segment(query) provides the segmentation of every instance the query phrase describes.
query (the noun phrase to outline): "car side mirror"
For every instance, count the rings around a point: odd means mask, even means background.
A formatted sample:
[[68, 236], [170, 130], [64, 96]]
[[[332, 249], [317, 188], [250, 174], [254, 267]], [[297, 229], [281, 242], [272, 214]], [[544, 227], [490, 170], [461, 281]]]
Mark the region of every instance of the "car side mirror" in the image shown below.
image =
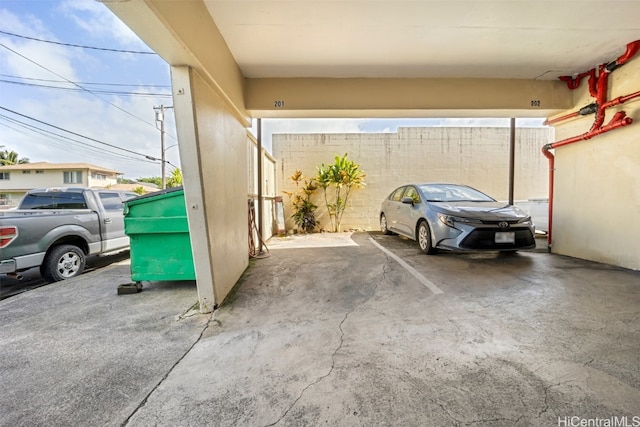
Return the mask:
[[401, 202], [405, 204], [409, 204], [413, 205], [414, 203], [414, 199], [411, 197], [402, 197]]

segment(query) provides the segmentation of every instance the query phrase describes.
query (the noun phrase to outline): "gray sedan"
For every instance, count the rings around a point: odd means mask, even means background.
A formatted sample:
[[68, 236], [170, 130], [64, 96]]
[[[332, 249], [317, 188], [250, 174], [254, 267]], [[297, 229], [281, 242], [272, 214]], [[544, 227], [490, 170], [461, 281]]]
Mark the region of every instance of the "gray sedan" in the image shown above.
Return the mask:
[[397, 233], [417, 241], [421, 250], [428, 254], [435, 254], [439, 248], [460, 251], [515, 251], [521, 249], [530, 249], [535, 247], [535, 227], [529, 215], [515, 206], [500, 202], [473, 188], [465, 185], [434, 183], [404, 185], [393, 191], [382, 203], [380, 215], [380, 230], [385, 234]]

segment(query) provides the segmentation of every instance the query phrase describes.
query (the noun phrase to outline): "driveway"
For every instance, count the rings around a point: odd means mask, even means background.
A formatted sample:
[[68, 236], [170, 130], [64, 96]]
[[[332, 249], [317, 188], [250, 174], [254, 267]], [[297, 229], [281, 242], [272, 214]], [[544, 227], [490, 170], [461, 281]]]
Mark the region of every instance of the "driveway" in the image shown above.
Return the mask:
[[[120, 396], [120, 382], [102, 380], [92, 368], [96, 355], [88, 351], [76, 360], [87, 390], [113, 396], [105, 409], [98, 400], [93, 410], [100, 414], [98, 424], [140, 426], [211, 425], [224, 426], [319, 425], [362, 426], [379, 425], [462, 426], [565, 425], [580, 420], [627, 417], [629, 423], [639, 419], [640, 398], [640, 273], [540, 252], [524, 252], [514, 255], [445, 253], [430, 257], [421, 254], [415, 243], [399, 237], [367, 233], [336, 236], [341, 246], [304, 247], [275, 243], [268, 258], [254, 260], [232, 294], [204, 325], [199, 314], [181, 324], [185, 334], [172, 346], [157, 340], [136, 348], [136, 367], [149, 353], [166, 359], [149, 365], [148, 378], [131, 369], [130, 376], [140, 375], [140, 392], [129, 391], [129, 399]], [[49, 419], [9, 406], [6, 392], [0, 399], [4, 425], [27, 425], [64, 420], [67, 425], [86, 425], [86, 412], [71, 410], [82, 405], [79, 394], [48, 396], [46, 403], [25, 385], [12, 381], [20, 389], [10, 399], [32, 400], [43, 411], [49, 407]], [[0, 302], [4, 327], [0, 337], [0, 359], [4, 361], [17, 338], [23, 347], [36, 343], [43, 353], [32, 351], [30, 357], [46, 359], [44, 330], [26, 337], [29, 327], [18, 328], [10, 313], [22, 295]], [[150, 284], [144, 292], [133, 296], [138, 310], [146, 310], [142, 301], [153, 296], [170, 301], [175, 288]], [[140, 339], [157, 336], [152, 326], [171, 317], [164, 306], [164, 318], [151, 314], [162, 309], [153, 303], [141, 323]], [[38, 374], [13, 362], [1, 375], [33, 381]], [[76, 320], [65, 318], [71, 330], [82, 330], [83, 318], [92, 314], [84, 308]], [[132, 300], [102, 293], [102, 305]], [[180, 308], [172, 303], [173, 315], [188, 308], [188, 297]], [[65, 402], [69, 412], [61, 419], [60, 402]], [[114, 325], [102, 322], [106, 332]], [[105, 340], [104, 331], [95, 340]], [[33, 369], [44, 369], [38, 362]]]

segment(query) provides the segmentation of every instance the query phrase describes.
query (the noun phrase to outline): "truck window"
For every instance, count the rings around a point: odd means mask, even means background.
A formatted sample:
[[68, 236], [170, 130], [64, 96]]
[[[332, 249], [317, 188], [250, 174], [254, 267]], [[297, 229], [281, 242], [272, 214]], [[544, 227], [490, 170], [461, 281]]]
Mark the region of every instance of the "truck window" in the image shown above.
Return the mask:
[[23, 199], [20, 204], [20, 209], [87, 209], [86, 199], [82, 193], [64, 192], [43, 192], [41, 193], [28, 193]]
[[115, 192], [99, 192], [99, 197], [103, 205], [105, 210], [123, 210], [124, 205], [119, 193]]

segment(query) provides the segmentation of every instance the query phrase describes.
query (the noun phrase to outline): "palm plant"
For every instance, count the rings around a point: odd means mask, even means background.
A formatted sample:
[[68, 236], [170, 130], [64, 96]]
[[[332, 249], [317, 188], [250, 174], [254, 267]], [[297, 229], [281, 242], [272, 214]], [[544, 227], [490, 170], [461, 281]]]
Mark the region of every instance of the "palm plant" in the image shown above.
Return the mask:
[[[317, 168], [317, 174], [316, 179], [319, 186], [323, 189], [324, 199], [329, 215], [332, 227], [335, 232], [339, 232], [343, 215], [346, 208], [350, 193], [353, 188], [360, 188], [365, 186], [364, 178], [366, 175], [359, 169], [359, 165], [353, 161], [347, 159], [348, 153], [343, 156], [335, 156], [333, 164], [327, 165], [323, 164]], [[328, 189], [333, 189], [332, 203], [329, 202], [330, 198]]]
[[20, 158], [18, 153], [12, 150], [10, 151], [6, 149], [1, 151], [0, 152], [0, 165], [6, 165], [27, 164], [30, 160], [27, 158]]
[[180, 169], [176, 168], [171, 172], [171, 176], [169, 178], [167, 182], [167, 188], [169, 188], [178, 187], [183, 185], [182, 174]]

